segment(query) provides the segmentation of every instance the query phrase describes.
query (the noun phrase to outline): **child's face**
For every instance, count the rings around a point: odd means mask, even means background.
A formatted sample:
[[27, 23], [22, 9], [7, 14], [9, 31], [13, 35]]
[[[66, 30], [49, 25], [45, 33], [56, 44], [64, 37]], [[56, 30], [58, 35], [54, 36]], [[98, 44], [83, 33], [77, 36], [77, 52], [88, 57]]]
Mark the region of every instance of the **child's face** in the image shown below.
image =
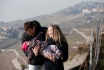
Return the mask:
[[50, 36], [48, 37], [53, 37], [53, 29], [51, 26], [49, 27], [48, 28], [47, 34]]
[[31, 42], [30, 41], [26, 41], [27, 46], [29, 46]]

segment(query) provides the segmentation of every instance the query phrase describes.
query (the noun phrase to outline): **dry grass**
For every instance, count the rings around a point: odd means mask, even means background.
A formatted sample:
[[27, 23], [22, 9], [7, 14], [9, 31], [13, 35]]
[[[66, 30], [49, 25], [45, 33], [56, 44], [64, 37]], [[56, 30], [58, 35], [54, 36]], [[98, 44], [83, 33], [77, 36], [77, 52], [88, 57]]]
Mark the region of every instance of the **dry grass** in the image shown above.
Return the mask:
[[76, 52], [72, 52], [68, 55], [70, 55], [67, 61], [68, 62], [70, 62], [74, 57], [77, 53]]

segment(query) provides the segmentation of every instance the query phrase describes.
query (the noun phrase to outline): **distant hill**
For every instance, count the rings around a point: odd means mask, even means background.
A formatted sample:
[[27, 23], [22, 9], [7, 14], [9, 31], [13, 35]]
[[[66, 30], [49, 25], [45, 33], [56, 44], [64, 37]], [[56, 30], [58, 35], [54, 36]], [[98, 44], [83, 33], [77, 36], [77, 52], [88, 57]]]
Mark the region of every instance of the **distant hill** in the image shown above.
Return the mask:
[[98, 2], [82, 2], [80, 3], [79, 3], [73, 6], [71, 6], [56, 13], [58, 13], [68, 15], [77, 14], [82, 13], [83, 9], [89, 9], [90, 10], [94, 8], [99, 8], [104, 7], [104, 3]]
[[[0, 26], [23, 26], [23, 24], [24, 22], [29, 20], [29, 21], [33, 20], [37, 20], [42, 24], [40, 25], [47, 26], [51, 24], [58, 24], [63, 28], [68, 28], [73, 27], [78, 24], [75, 23], [83, 23], [82, 20], [83, 18], [83, 21], [86, 21], [93, 18], [91, 17], [95, 15], [94, 13], [92, 16], [83, 16], [83, 14], [82, 14], [84, 9], [88, 9], [88, 11], [94, 9], [99, 8], [97, 9], [102, 8], [104, 7], [104, 3], [98, 2], [82, 2], [80, 3], [79, 3], [73, 6], [71, 6], [67, 8], [61, 10], [55, 13], [54, 13], [47, 15], [43, 15], [39, 16], [26, 19], [22, 20], [13, 21], [5, 23], [0, 24]], [[65, 24], [64, 26], [62, 25]]]

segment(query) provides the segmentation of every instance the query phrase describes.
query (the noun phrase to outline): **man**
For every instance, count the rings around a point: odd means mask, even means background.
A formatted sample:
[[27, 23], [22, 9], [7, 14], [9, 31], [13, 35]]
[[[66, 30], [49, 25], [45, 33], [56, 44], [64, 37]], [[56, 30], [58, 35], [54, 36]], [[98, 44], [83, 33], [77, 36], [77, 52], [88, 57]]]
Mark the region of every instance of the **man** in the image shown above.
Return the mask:
[[[34, 38], [38, 33], [38, 32], [42, 31], [40, 32], [43, 32], [43, 34], [41, 38], [42, 41], [46, 40], [45, 39], [45, 35], [47, 28], [45, 27], [41, 27], [40, 23], [38, 21], [34, 20], [35, 21], [28, 21], [24, 23], [24, 29], [25, 31], [22, 36], [22, 45], [23, 43], [23, 42], [28, 41]], [[42, 55], [38, 54], [38, 53], [40, 46], [35, 46], [35, 48], [32, 48], [36, 51], [32, 54], [34, 54], [33, 58], [29, 63], [29, 70], [40, 70], [42, 65], [43, 65], [45, 59]], [[24, 51], [25, 55], [28, 56], [26, 51]]]

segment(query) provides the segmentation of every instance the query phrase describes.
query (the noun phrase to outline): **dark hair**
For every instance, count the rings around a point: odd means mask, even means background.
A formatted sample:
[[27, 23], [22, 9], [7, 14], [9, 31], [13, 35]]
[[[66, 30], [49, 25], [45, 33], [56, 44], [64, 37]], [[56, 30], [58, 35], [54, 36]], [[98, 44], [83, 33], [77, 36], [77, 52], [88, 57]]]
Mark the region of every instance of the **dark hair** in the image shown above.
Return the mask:
[[33, 28], [33, 23], [32, 25], [30, 21], [28, 21], [24, 23], [24, 30], [26, 31], [31, 28], [32, 30]]
[[39, 29], [40, 31], [41, 26], [39, 22], [35, 20], [31, 21], [28, 21], [24, 23], [24, 30], [26, 31], [31, 28], [32, 30], [34, 25], [38, 31]]
[[41, 27], [40, 23], [38, 21], [34, 20], [30, 22], [32, 24], [39, 28]]

